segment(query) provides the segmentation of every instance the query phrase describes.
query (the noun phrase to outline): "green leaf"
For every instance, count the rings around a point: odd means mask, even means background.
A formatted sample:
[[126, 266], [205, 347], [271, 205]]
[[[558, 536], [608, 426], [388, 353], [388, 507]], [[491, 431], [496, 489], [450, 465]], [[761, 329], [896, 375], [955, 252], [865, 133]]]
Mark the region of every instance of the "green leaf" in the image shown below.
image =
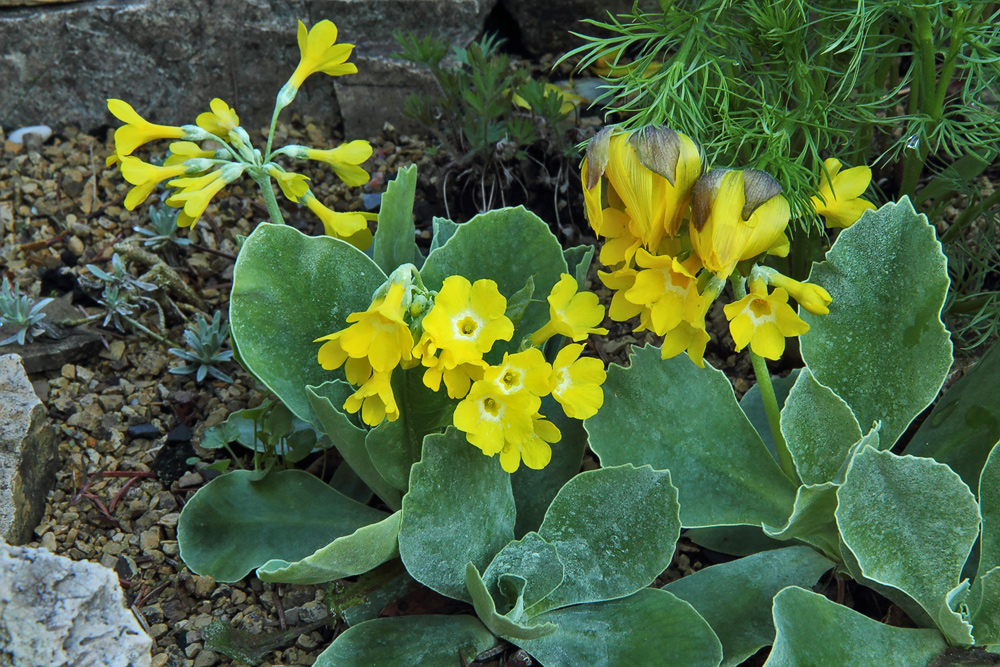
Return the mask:
[[453, 236], [459, 225], [448, 219], [435, 216], [432, 220], [432, 228], [433, 234], [430, 249], [431, 252], [443, 246]]
[[670, 473], [627, 464], [580, 473], [565, 484], [553, 501], [538, 532], [547, 541], [554, 544], [565, 568], [564, 582], [538, 605], [540, 611], [578, 603], [608, 600], [627, 596], [649, 585], [670, 563], [680, 530], [676, 489], [671, 482]]
[[595, 246], [591, 245], [581, 245], [564, 250], [564, 256], [570, 273], [576, 278], [578, 285], [582, 288], [585, 284], [595, 251]]
[[[534, 278], [535, 294], [546, 297], [562, 273], [568, 272], [561, 246], [544, 221], [522, 207], [515, 207], [486, 212], [459, 226], [447, 243], [429, 254], [421, 272], [425, 285], [432, 290], [440, 289], [445, 278], [451, 275], [461, 275], [473, 282], [480, 279], [490, 279], [495, 281], [501, 294], [510, 297], [523, 287], [529, 276]], [[542, 301], [528, 306], [517, 330], [509, 343], [498, 342], [494, 347], [495, 351], [516, 350], [522, 338], [540, 328], [548, 320], [548, 305]]]
[[425, 369], [417, 367], [410, 369], [397, 369], [393, 372], [392, 387], [400, 414], [396, 421], [384, 421], [367, 434], [365, 446], [375, 467], [383, 478], [394, 487], [402, 491], [407, 489], [411, 467], [420, 457], [422, 444], [426, 435], [439, 432], [451, 423], [451, 417], [455, 404], [444, 391], [435, 392], [423, 385], [422, 376]]
[[306, 557], [340, 537], [353, 533], [360, 528], [384, 520], [385, 513], [360, 504], [344, 496], [314, 476], [299, 470], [274, 471], [261, 481], [251, 482], [251, 471], [235, 471], [212, 480], [187, 501], [181, 513], [177, 529], [181, 557], [189, 568], [197, 574], [208, 575], [221, 582], [235, 582], [273, 558], [293, 562]]
[[579, 472], [587, 444], [587, 435], [582, 421], [566, 417], [559, 403], [551, 395], [542, 399], [541, 412], [561, 431], [561, 439], [552, 445], [552, 457], [548, 465], [539, 471], [522, 466], [511, 476], [511, 483], [517, 509], [515, 535], [519, 537], [538, 528], [541, 524], [546, 511], [560, 489], [566, 482]]
[[378, 223], [373, 242], [373, 253], [376, 264], [388, 275], [399, 266], [406, 263], [415, 264], [419, 269], [423, 259], [416, 245], [413, 212], [417, 175], [416, 164], [399, 169], [395, 178], [388, 184], [386, 192], [382, 196], [378, 216]]
[[366, 572], [398, 556], [397, 539], [400, 521], [400, 512], [396, 512], [380, 522], [361, 527], [351, 534], [339, 538], [308, 556], [295, 562], [279, 559], [269, 560], [256, 570], [258, 578], [265, 581], [303, 585], [324, 583]]
[[368, 309], [372, 294], [387, 278], [365, 254], [345, 242], [328, 236], [308, 237], [289, 226], [261, 223], [244, 243], [235, 266], [230, 306], [230, 323], [232, 335], [248, 368], [300, 419], [311, 421], [310, 404], [305, 387], [321, 385], [336, 376], [321, 367], [316, 359], [320, 345], [313, 340], [345, 328], [347, 315]]
[[802, 486], [797, 491], [794, 509], [786, 523], [779, 527], [764, 526], [764, 532], [770, 537], [782, 540], [797, 539], [815, 547], [829, 557], [840, 562], [842, 558], [840, 552], [840, 538], [834, 515], [837, 505], [837, 492], [839, 485], [828, 482], [823, 484]]
[[818, 594], [792, 586], [778, 593], [774, 600], [773, 614], [776, 631], [775, 643], [764, 667], [803, 667], [807, 665], [866, 667], [925, 667], [948, 647], [937, 630], [901, 628], [885, 625], [835, 603]]
[[[565, 568], [559, 557], [556, 546], [548, 542], [537, 533], [531, 531], [520, 540], [510, 542], [494, 558], [481, 577], [487, 588], [494, 596], [498, 593], [506, 596], [509, 603], [504, 611], [505, 614], [512, 609], [521, 609], [531, 615], [531, 607], [547, 596], [563, 582], [565, 577]], [[524, 581], [524, 587], [511, 598], [510, 591], [503, 578], [515, 574]]]
[[665, 591], [646, 588], [628, 597], [616, 600], [561, 608], [535, 617], [536, 622], [553, 622], [559, 627], [551, 634], [535, 639], [511, 639], [546, 667], [620, 667], [628, 665], [683, 665], [687, 667], [717, 667], [722, 657], [722, 647], [709, 625], [688, 603]]
[[903, 453], [932, 458], [948, 465], [972, 488], [976, 488], [980, 473], [991, 450], [1000, 439], [1000, 392], [995, 390], [1000, 384], [1000, 344], [995, 344], [976, 365], [966, 372], [941, 398], [906, 447]]
[[981, 575], [977, 578], [976, 587], [980, 598], [972, 614], [971, 620], [976, 645], [986, 645], [1000, 643], [1000, 566]]
[[930, 459], [896, 455], [866, 447], [856, 454], [847, 472], [846, 480], [838, 492], [837, 522], [844, 542], [866, 578], [900, 590], [914, 600], [929, 614], [952, 644], [971, 644], [967, 623], [947, 605], [952, 592], [959, 585], [961, 572], [978, 534], [979, 512], [971, 491], [951, 469]]
[[[767, 415], [764, 407], [759, 384], [753, 384], [740, 401], [740, 406], [773, 457], [777, 460], [776, 448]], [[782, 409], [789, 392], [797, 379], [800, 369], [794, 369], [790, 374], [784, 377], [771, 377], [772, 384], [776, 397], [778, 408]]]
[[[517, 640], [534, 639], [550, 634], [558, 627], [554, 623], [536, 622], [525, 617], [519, 608], [506, 615], [502, 615], [498, 612], [494, 599], [474, 564], [469, 562], [466, 569], [466, 584], [472, 599], [477, 615], [490, 631], [498, 635]], [[527, 583], [523, 577], [511, 575], [506, 576], [519, 580], [520, 585], [517, 597], [522, 597]]]
[[451, 427], [445, 433], [426, 436], [423, 446], [423, 457], [410, 471], [410, 488], [403, 500], [403, 516], [399, 539], [399, 551], [406, 568], [417, 581], [446, 596], [471, 602], [466, 587], [466, 565], [470, 562], [484, 570], [496, 553], [512, 540], [515, 510], [508, 476], [495, 458], [488, 457], [468, 442], [463, 432]]
[[822, 574], [834, 567], [834, 563], [807, 546], [793, 546], [760, 553], [734, 561], [709, 567], [666, 585], [663, 589], [690, 603], [715, 631], [723, 647], [723, 667], [736, 666], [761, 648], [773, 643], [775, 632], [771, 612], [772, 599], [783, 588], [794, 585], [808, 588], [816, 584]]
[[517, 327], [531, 301], [534, 290], [534, 282], [533, 277], [529, 276], [523, 288], [514, 293], [507, 301], [506, 317]]
[[722, 372], [712, 368], [700, 369], [683, 356], [661, 361], [658, 349], [648, 346], [633, 351], [628, 369], [611, 364], [604, 386], [605, 404], [596, 415], [583, 423], [589, 435], [591, 447], [606, 467], [626, 463], [670, 470], [679, 488], [682, 526], [693, 526], [782, 524], [792, 511], [796, 487], [785, 477], [735, 400], [732, 387]]
[[365, 444], [367, 432], [353, 424], [346, 414], [340, 410], [346, 396], [354, 392], [349, 384], [339, 379], [316, 387], [307, 387], [307, 394], [318, 423], [349, 466], [391, 509], [400, 509], [402, 496], [399, 490], [388, 483], [377, 470], [372, 461]]
[[934, 400], [952, 363], [952, 343], [939, 315], [949, 286], [945, 257], [926, 216], [916, 214], [906, 197], [898, 203], [887, 204], [841, 232], [824, 262], [813, 266], [809, 281], [825, 288], [833, 298], [829, 315], [814, 316], [802, 311], [801, 316], [810, 326], [810, 331], [800, 339], [802, 356], [817, 381], [847, 401], [864, 431], [876, 420], [882, 420], [881, 441], [889, 449], [915, 417]]
[[699, 546], [725, 554], [742, 557], [761, 552], [786, 547], [786, 543], [767, 537], [760, 526], [735, 525], [737, 526], [719, 526], [702, 528], [686, 529], [683, 535]]
[[808, 485], [815, 485], [833, 481], [845, 463], [851, 447], [862, 438], [863, 433], [848, 404], [828, 388], [818, 383], [806, 368], [799, 375], [787, 398], [781, 413], [781, 432], [785, 438], [802, 482]]
[[1000, 566], [1000, 442], [989, 455], [981, 473], [978, 486], [979, 492], [979, 509], [981, 516], [982, 530], [980, 540], [980, 557], [978, 571], [980, 575], [984, 574], [988, 571]]
[[[391, 562], [383, 566], [358, 577], [357, 581], [346, 586], [330, 597], [346, 596], [352, 598], [346, 601], [347, 607], [335, 608], [336, 601], [329, 599], [331, 612], [341, 616], [350, 627], [375, 618], [390, 604], [422, 588], [406, 571], [401, 562], [398, 563], [398, 569], [392, 566], [397, 564]], [[356, 587], [357, 595], [351, 589]]]
[[375, 619], [353, 626], [340, 635], [316, 660], [314, 667], [365, 667], [397, 665], [419, 665], [423, 667], [456, 667], [461, 659], [467, 663], [496, 643], [495, 637], [474, 617], [465, 615], [446, 616], [442, 615], [417, 615]]

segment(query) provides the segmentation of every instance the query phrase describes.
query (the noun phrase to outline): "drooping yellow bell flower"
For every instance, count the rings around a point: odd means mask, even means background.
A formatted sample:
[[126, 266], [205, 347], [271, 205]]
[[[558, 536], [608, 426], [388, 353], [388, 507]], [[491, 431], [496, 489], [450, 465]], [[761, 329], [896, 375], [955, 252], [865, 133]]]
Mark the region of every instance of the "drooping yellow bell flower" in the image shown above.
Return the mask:
[[291, 151], [295, 148], [302, 148], [302, 158], [324, 162], [329, 165], [337, 175], [346, 185], [355, 187], [363, 185], [371, 179], [368, 172], [359, 166], [371, 157], [373, 149], [370, 143], [364, 140], [356, 140], [339, 145], [332, 149], [323, 150], [306, 147], [292, 147], [284, 149], [291, 155], [297, 156]]
[[353, 44], [336, 44], [338, 33], [336, 25], [328, 20], [323, 20], [307, 30], [302, 20], [298, 22], [297, 40], [300, 53], [300, 61], [285, 86], [297, 90], [310, 75], [319, 72], [334, 76], [357, 73], [356, 65], [346, 62], [354, 48]]
[[[544, 85], [544, 89], [546, 96], [553, 95], [557, 96], [561, 103], [560, 108], [560, 114], [565, 115], [569, 114], [577, 107], [587, 100], [583, 97], [574, 93], [571, 87], [563, 88], [556, 84], [547, 81]], [[511, 96], [511, 100], [514, 105], [527, 110], [531, 110], [530, 104], [520, 95], [515, 91]]]
[[787, 303], [788, 295], [784, 289], [778, 288], [768, 294], [766, 281], [758, 278], [749, 280], [750, 290], [745, 297], [724, 307], [725, 316], [730, 320], [730, 329], [737, 353], [749, 344], [754, 353], [767, 359], [776, 360], [780, 358], [785, 348], [785, 338], [802, 335], [809, 330], [809, 325], [804, 322]]
[[784, 232], [790, 218], [790, 206], [781, 193], [781, 187], [774, 178], [764, 172], [756, 170], [734, 170], [714, 169], [700, 178], [694, 188], [690, 229], [691, 242], [704, 267], [720, 278], [726, 278], [731, 275], [738, 262], [758, 256], [770, 250], [785, 246]]
[[607, 334], [608, 330], [597, 326], [604, 318], [605, 311], [596, 294], [589, 292], [578, 292], [577, 280], [568, 274], [561, 274], [561, 278], [553, 287], [547, 299], [550, 307], [550, 321], [531, 336], [532, 344], [537, 346], [558, 333], [577, 342], [586, 339], [591, 333]]
[[650, 328], [658, 335], [663, 335], [675, 328], [685, 316], [685, 306], [694, 291], [694, 297], [698, 295], [696, 274], [700, 268], [697, 256], [692, 256], [682, 264], [677, 258], [666, 255], [654, 255], [640, 249], [636, 256], [637, 272], [633, 286], [624, 293], [625, 299], [649, 310]]
[[115, 146], [115, 154], [119, 159], [129, 155], [139, 147], [151, 141], [159, 139], [196, 139], [201, 138], [200, 128], [192, 128], [200, 131], [195, 134], [191, 132], [192, 126], [177, 127], [154, 124], [144, 119], [136, 112], [132, 106], [120, 99], [108, 99], [108, 110], [119, 120], [126, 124], [117, 129], [114, 134]]
[[361, 250], [365, 250], [370, 247], [373, 239], [372, 233], [368, 228], [368, 221], [377, 219], [377, 215], [364, 212], [339, 212], [331, 210], [320, 202], [308, 189], [300, 199], [322, 222], [326, 235], [342, 239]]
[[860, 197], [868, 188], [872, 179], [871, 169], [866, 164], [841, 171], [842, 163], [835, 158], [827, 158], [824, 163], [823, 173], [817, 186], [818, 196], [811, 197], [811, 202], [817, 213], [823, 216], [827, 227], [845, 228], [854, 224], [866, 210], [872, 210], [876, 208], [874, 204]]

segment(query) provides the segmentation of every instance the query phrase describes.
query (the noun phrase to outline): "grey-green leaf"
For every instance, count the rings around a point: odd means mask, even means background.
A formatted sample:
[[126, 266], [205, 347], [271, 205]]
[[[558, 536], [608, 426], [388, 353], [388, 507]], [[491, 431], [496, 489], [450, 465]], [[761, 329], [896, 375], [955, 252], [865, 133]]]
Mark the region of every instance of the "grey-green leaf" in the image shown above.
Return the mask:
[[564, 255], [569, 271], [576, 279], [579, 286], [584, 287], [595, 251], [595, 246], [591, 245], [580, 245], [564, 250]]
[[639, 468], [626, 464], [581, 473], [567, 482], [553, 501], [538, 532], [548, 542], [554, 544], [565, 568], [564, 582], [537, 606], [540, 611], [578, 603], [608, 600], [627, 596], [648, 585], [669, 565], [680, 530], [676, 489], [668, 471], [658, 471], [646, 466]]
[[407, 569], [416, 580], [446, 596], [471, 602], [466, 586], [466, 565], [470, 562], [483, 571], [497, 552], [513, 539], [515, 511], [508, 474], [502, 470], [497, 459], [486, 456], [467, 441], [464, 433], [451, 426], [445, 433], [429, 435], [424, 439], [422, 459], [411, 468], [409, 492], [403, 497], [403, 515], [399, 538], [400, 555]]
[[793, 586], [782, 590], [774, 599], [773, 614], [776, 638], [765, 667], [843, 666], [860, 667], [924, 667], [948, 647], [943, 638], [937, 630], [901, 628], [885, 625], [829, 600], [821, 595]]
[[506, 575], [516, 575], [524, 579], [525, 585], [520, 594], [521, 600], [509, 599], [504, 613], [519, 605], [530, 614], [530, 608], [548, 595], [564, 581], [565, 569], [556, 547], [534, 532], [530, 532], [521, 539], [508, 544], [496, 555], [481, 577], [495, 599], [498, 593], [509, 597], [510, 591], [504, 590], [502, 578]]
[[432, 231], [433, 235], [430, 247], [431, 252], [445, 245], [449, 239], [453, 236], [459, 225], [449, 219], [436, 216], [432, 218]]
[[722, 658], [722, 646], [707, 622], [686, 602], [666, 591], [646, 588], [628, 597], [612, 601], [571, 606], [548, 612], [535, 618], [537, 622], [554, 622], [558, 627], [554, 633], [535, 639], [511, 639], [546, 667], [612, 667], [658, 665], [682, 665], [686, 667], [718, 667]]
[[373, 242], [373, 253], [376, 264], [388, 275], [401, 264], [409, 263], [419, 268], [423, 260], [415, 241], [415, 228], [413, 218], [413, 210], [417, 177], [417, 168], [415, 164], [399, 169], [395, 178], [388, 184], [386, 192], [382, 196], [378, 216], [378, 223]]
[[808, 485], [833, 481], [843, 465], [852, 446], [862, 438], [863, 433], [848, 404], [828, 388], [818, 383], [808, 369], [804, 369], [799, 375], [786, 400], [781, 413], [781, 431], [785, 439], [802, 482]]
[[959, 585], [961, 572], [978, 534], [979, 512], [972, 492], [951, 469], [930, 459], [896, 455], [867, 447], [854, 456], [843, 485], [838, 492], [837, 522], [844, 542], [856, 559], [864, 577], [900, 590], [917, 602], [931, 617], [953, 644], [971, 644], [967, 623], [946, 605], [952, 591]]
[[401, 515], [396, 512], [378, 523], [363, 526], [351, 534], [339, 538], [308, 556], [295, 562], [278, 559], [269, 560], [256, 570], [257, 577], [263, 581], [277, 582], [303, 585], [324, 583], [347, 577], [362, 574], [398, 556], [397, 539]]
[[224, 582], [236, 581], [273, 558], [293, 562], [306, 557], [340, 537], [352, 534], [361, 527], [386, 519], [385, 513], [350, 500], [314, 476], [298, 469], [273, 472], [260, 481], [251, 481], [252, 471], [235, 471], [212, 480], [187, 501], [181, 514], [177, 530], [181, 557], [191, 570]]
[[801, 316], [810, 326], [810, 331], [801, 338], [801, 355], [817, 381], [833, 390], [850, 405], [863, 431], [869, 429], [874, 421], [882, 420], [881, 442], [889, 449], [915, 416], [934, 400], [951, 366], [952, 343], [939, 315], [949, 286], [945, 259], [930, 223], [914, 211], [907, 197], [866, 214], [858, 223], [842, 231], [824, 262], [813, 266], [809, 281], [825, 288], [833, 298], [828, 315], [814, 316], [802, 311]]
[[796, 488], [778, 467], [736, 401], [730, 382], [720, 370], [698, 368], [684, 356], [661, 361], [658, 349], [648, 346], [633, 351], [629, 368], [611, 365], [604, 385], [605, 403], [598, 415], [584, 421], [591, 445], [605, 466], [633, 463], [670, 471], [679, 489], [682, 525], [689, 527], [724, 525], [781, 525], [791, 513]]
[[1000, 643], [1000, 566], [980, 575], [977, 579], [977, 587], [980, 598], [976, 607], [972, 612], [971, 622], [973, 626], [973, 634], [977, 645], [986, 645]]
[[[514, 640], [535, 639], [550, 634], [556, 630], [557, 625], [547, 622], [537, 622], [525, 617], [518, 608], [505, 615], [500, 614], [496, 607], [495, 601], [474, 564], [469, 562], [466, 569], [466, 584], [472, 599], [473, 605], [479, 618], [492, 633]], [[514, 575], [506, 575], [517, 579], [522, 584], [526, 584], [525, 578]]]
[[982, 470], [978, 486], [979, 494], [979, 508], [981, 516], [982, 526], [980, 541], [980, 557], [978, 571], [980, 575], [992, 569], [1000, 566], [1000, 444], [996, 444], [988, 456], [987, 461]]
[[349, 244], [327, 236], [309, 237], [289, 226], [261, 223], [244, 243], [235, 266], [230, 306], [230, 327], [244, 363], [300, 419], [311, 421], [306, 385], [319, 386], [337, 375], [322, 368], [316, 359], [320, 344], [312, 341], [346, 327], [347, 315], [368, 309], [373, 292], [387, 279], [382, 271], [365, 255]]
[[837, 505], [837, 491], [839, 486], [831, 482], [822, 484], [802, 486], [798, 489], [794, 509], [787, 522], [779, 527], [764, 526], [764, 532], [770, 537], [783, 540], [797, 539], [813, 546], [830, 558], [838, 561], [842, 559], [840, 552], [840, 538], [834, 515]]
[[709, 624], [718, 636], [723, 646], [723, 667], [736, 666], [761, 648], [773, 643], [775, 632], [771, 612], [772, 599], [783, 588], [794, 585], [810, 588], [835, 564], [810, 547], [804, 546], [792, 546], [760, 553], [734, 561], [705, 568], [663, 587], [663, 589], [690, 603]]
[[467, 663], [496, 643], [496, 639], [475, 617], [464, 615], [413, 615], [376, 619], [355, 625], [340, 635], [316, 660], [315, 667], [377, 667], [395, 665], [419, 665], [423, 667], [457, 667], [462, 659]]

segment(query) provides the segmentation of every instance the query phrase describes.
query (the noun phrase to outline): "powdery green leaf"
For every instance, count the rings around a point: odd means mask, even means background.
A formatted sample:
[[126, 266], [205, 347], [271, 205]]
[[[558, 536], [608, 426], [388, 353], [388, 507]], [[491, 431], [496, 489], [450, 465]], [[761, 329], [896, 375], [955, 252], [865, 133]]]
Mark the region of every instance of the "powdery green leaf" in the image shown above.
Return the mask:
[[742, 559], [705, 568], [663, 587], [663, 589], [690, 603], [715, 631], [723, 646], [723, 667], [736, 666], [763, 646], [769, 645], [774, 641], [775, 632], [771, 612], [772, 599], [783, 588], [794, 585], [810, 588], [835, 564], [810, 547], [804, 546], [793, 546], [756, 554]]
[[738, 525], [734, 526], [717, 526], [702, 528], [687, 529], [683, 535], [696, 544], [705, 548], [725, 554], [742, 557], [761, 552], [786, 547], [785, 543], [768, 537], [760, 526]]
[[[518, 607], [504, 615], [500, 614], [496, 607], [495, 601], [474, 564], [469, 562], [466, 569], [466, 584], [472, 599], [473, 605], [479, 618], [492, 633], [514, 640], [536, 639], [554, 632], [558, 626], [549, 622], [536, 622], [525, 616]], [[528, 582], [521, 576], [506, 575], [520, 582], [519, 598]]]
[[974, 490], [977, 486], [981, 470], [990, 452], [1000, 439], [1000, 391], [995, 391], [1000, 384], [1000, 345], [994, 345], [975, 366], [966, 372], [940, 399], [930, 414], [907, 445], [903, 453], [932, 458], [948, 465]]
[[629, 665], [682, 665], [686, 667], [718, 667], [722, 657], [722, 646], [709, 625], [688, 603], [665, 591], [647, 588], [628, 597], [616, 600], [561, 608], [536, 617], [534, 621], [555, 623], [558, 627], [554, 633], [535, 639], [510, 639], [546, 667], [621, 667]]
[[577, 603], [607, 600], [627, 596], [647, 586], [669, 565], [680, 530], [676, 487], [672, 486], [670, 472], [627, 464], [580, 473], [560, 490], [547, 512], [538, 533], [556, 548], [565, 568], [564, 582], [536, 607], [541, 611]]
[[892, 446], [915, 416], [934, 400], [952, 363], [952, 343], [939, 315], [949, 286], [945, 259], [930, 223], [914, 211], [907, 197], [897, 203], [889, 203], [841, 232], [824, 262], [814, 265], [808, 281], [824, 287], [833, 298], [828, 315], [814, 316], [802, 311], [801, 316], [810, 326], [810, 331], [800, 339], [802, 356], [817, 381], [845, 400], [851, 407], [862, 429], [867, 430], [875, 420], [882, 420], [881, 438], [886, 449]]
[[913, 629], [888, 626], [835, 603], [818, 594], [793, 586], [780, 591], [774, 599], [773, 614], [776, 638], [765, 667], [845, 666], [858, 667], [925, 667], [948, 647], [939, 631], [931, 629]]
[[429, 250], [432, 252], [446, 244], [460, 225], [446, 218], [436, 216], [432, 218], [432, 231], [433, 235]]
[[192, 571], [225, 582], [237, 581], [254, 569], [273, 559], [294, 562], [306, 557], [337, 539], [387, 518], [385, 513], [360, 504], [344, 496], [314, 476], [299, 470], [271, 472], [261, 481], [251, 481], [252, 471], [235, 471], [212, 480], [187, 501], [181, 513], [177, 529], [181, 558]]
[[353, 533], [339, 538], [308, 556], [295, 562], [278, 559], [270, 560], [256, 570], [257, 577], [263, 581], [287, 583], [303, 585], [324, 583], [366, 572], [398, 556], [397, 539], [401, 515], [396, 512], [380, 522], [361, 527]]
[[786, 523], [778, 527], [764, 526], [764, 532], [770, 537], [782, 540], [797, 539], [813, 546], [832, 559], [841, 561], [840, 538], [834, 515], [837, 505], [837, 491], [839, 486], [831, 482], [822, 484], [801, 486], [797, 491], [793, 512]]
[[[754, 383], [743, 396], [739, 403], [742, 409], [773, 457], [777, 460], [776, 449], [766, 412], [764, 407], [759, 384]], [[785, 377], [772, 377], [771, 379], [779, 411], [783, 408], [787, 396], [798, 376], [800, 369], [795, 369]]]
[[851, 447], [862, 438], [863, 433], [849, 406], [830, 389], [818, 383], [806, 368], [799, 375], [787, 398], [781, 413], [781, 431], [784, 436], [803, 484], [821, 484], [832, 481], [845, 463]]
[[953, 591], [960, 583], [961, 572], [978, 534], [979, 511], [971, 491], [951, 469], [932, 460], [881, 452], [869, 447], [856, 454], [848, 470], [845, 482], [838, 492], [837, 522], [845, 545], [849, 548], [866, 578], [900, 590], [917, 602], [931, 617], [952, 643], [971, 644], [967, 624], [947, 604]]
[[983, 574], [992, 569], [1000, 566], [1000, 443], [988, 455], [987, 461], [981, 472], [978, 486], [979, 492], [979, 507], [982, 523], [982, 530], [980, 540], [980, 557], [978, 569], [979, 574]]
[[972, 611], [971, 622], [973, 626], [973, 635], [977, 645], [987, 645], [1000, 643], [1000, 566], [979, 576], [976, 583], [976, 587], [979, 598], [976, 603], [976, 607]]
[[670, 471], [679, 489], [682, 525], [689, 527], [736, 525], [782, 524], [792, 510], [796, 488], [778, 467], [736, 401], [730, 382], [720, 370], [697, 367], [684, 356], [661, 361], [658, 349], [648, 346], [633, 351], [628, 369], [612, 364], [603, 387], [606, 400], [600, 412], [584, 422], [592, 447], [606, 467], [629, 463]]
[[591, 245], [581, 245], [566, 249], [563, 253], [570, 273], [574, 276], [581, 287], [585, 285], [588, 274], [595, 251], [595, 246]]
[[230, 305], [230, 323], [232, 336], [249, 371], [263, 382], [300, 419], [311, 421], [310, 406], [305, 386], [318, 386], [338, 375], [322, 369], [317, 360], [320, 344], [312, 341], [346, 327], [347, 315], [368, 309], [374, 291], [386, 280], [386, 276], [365, 254], [343, 241], [326, 236], [309, 237], [289, 226], [261, 223], [245, 241], [235, 265]]
[[[548, 595], [563, 582], [565, 570], [555, 545], [548, 542], [537, 533], [531, 531], [521, 539], [508, 544], [496, 555], [481, 577], [495, 599], [500, 599], [497, 595], [505, 596], [508, 603], [503, 613], [520, 608], [530, 613], [530, 608]], [[503, 576], [515, 575], [523, 579], [525, 587], [514, 596], [505, 584]]]
[[353, 390], [349, 383], [338, 380], [315, 387], [307, 387], [307, 392], [318, 426], [328, 436], [347, 464], [391, 509], [398, 509], [401, 505], [402, 495], [399, 490], [388, 483], [375, 467], [365, 445], [367, 431], [354, 425], [341, 408], [345, 399]]
[[429, 435], [424, 440], [422, 459], [410, 470], [410, 489], [403, 499], [403, 515], [399, 538], [399, 553], [406, 568], [417, 581], [446, 596], [471, 602], [466, 587], [466, 565], [470, 562], [484, 570], [496, 553], [512, 540], [515, 512], [508, 474], [502, 470], [497, 460], [486, 456], [467, 441], [464, 433], [452, 427], [444, 433]]
[[388, 618], [380, 618], [355, 625], [337, 637], [333, 644], [317, 657], [314, 667], [365, 667], [399, 665], [419, 665], [423, 667], [457, 667], [460, 659], [470, 662], [479, 654], [496, 644], [496, 639], [475, 617], [464, 615], [447, 616], [441, 615], [414, 615]]
[[395, 178], [388, 184], [386, 192], [382, 196], [378, 216], [378, 223], [373, 242], [373, 253], [376, 264], [388, 275], [399, 266], [406, 263], [414, 264], [419, 268], [423, 260], [415, 241], [415, 228], [413, 218], [413, 210], [417, 177], [417, 168], [415, 164], [399, 169]]

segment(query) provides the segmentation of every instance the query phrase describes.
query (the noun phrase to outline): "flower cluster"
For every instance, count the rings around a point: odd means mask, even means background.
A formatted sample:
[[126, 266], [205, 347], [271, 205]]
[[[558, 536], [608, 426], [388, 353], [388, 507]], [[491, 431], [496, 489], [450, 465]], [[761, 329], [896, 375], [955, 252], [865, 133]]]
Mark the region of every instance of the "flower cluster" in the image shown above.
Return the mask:
[[[273, 178], [286, 198], [306, 206], [322, 221], [325, 233], [365, 249], [373, 242], [367, 222], [375, 217], [372, 213], [338, 212], [327, 208], [309, 189], [308, 177], [287, 170], [274, 160], [278, 157], [325, 162], [348, 186], [360, 186], [370, 179], [361, 166], [373, 153], [368, 141], [352, 141], [327, 151], [294, 145], [270, 150], [279, 112], [292, 101], [305, 79], [316, 72], [335, 76], [356, 73], [356, 66], [346, 62], [354, 47], [349, 44], [336, 44], [337, 27], [325, 19], [308, 31], [303, 23], [298, 23], [299, 64], [278, 95], [265, 151], [255, 148], [236, 111], [220, 98], [212, 99], [209, 111], [198, 115], [194, 125], [172, 126], [154, 124], [144, 119], [125, 101], [114, 99], [107, 101], [110, 112], [124, 124], [115, 131], [115, 152], [108, 160], [109, 164], [118, 163], [123, 176], [132, 186], [124, 202], [127, 209], [132, 210], [144, 201], [163, 181], [174, 190], [165, 203], [178, 209], [177, 225], [188, 228], [198, 221], [214, 196], [229, 184], [248, 174], [261, 188], [273, 221], [282, 222], [271, 184]], [[146, 163], [131, 154], [149, 142], [170, 138], [169, 155], [161, 165]]]
[[538, 346], [557, 332], [577, 342], [607, 330], [596, 327], [605, 316], [595, 294], [578, 292], [576, 280], [565, 273], [549, 294], [550, 320], [527, 343], [533, 346], [514, 353], [506, 352], [499, 364], [491, 365], [485, 359], [498, 341], [511, 341], [515, 325], [507, 315], [507, 301], [494, 281], [485, 278], [474, 282], [456, 274], [445, 279], [439, 292], [427, 291], [413, 265], [403, 265], [380, 287], [367, 311], [348, 316], [349, 327], [319, 339], [318, 362], [329, 371], [343, 366], [347, 381], [359, 388], [342, 406], [350, 413], [360, 412], [364, 422], [371, 426], [398, 418], [399, 412], [390, 380], [393, 369], [423, 367], [423, 384], [437, 392], [443, 386], [449, 397], [458, 400], [452, 423], [465, 433], [469, 442], [491, 457], [498, 454], [503, 470], [513, 473], [523, 461], [528, 468], [541, 469], [551, 460], [551, 444], [562, 438], [558, 428], [540, 413], [542, 398], [551, 394], [570, 418], [583, 419], [594, 416], [603, 403], [604, 364], [599, 359], [580, 357], [585, 345], [574, 343], [564, 346], [550, 364]]
[[[784, 351], [784, 338], [804, 334], [809, 328], [787, 304], [789, 295], [811, 314], [827, 314], [830, 296], [820, 287], [791, 280], [772, 269], [753, 264], [766, 254], [786, 256], [790, 245], [785, 233], [791, 210], [775, 178], [760, 170], [703, 169], [699, 146], [689, 137], [661, 126], [648, 127], [629, 133], [614, 126], [603, 129], [590, 142], [581, 172], [588, 219], [596, 234], [604, 240], [599, 259], [610, 270], [599, 272], [602, 282], [614, 292], [608, 315], [618, 322], [638, 317], [637, 330], [650, 330], [664, 339], [660, 354], [667, 359], [685, 351], [701, 367], [709, 336], [705, 322], [706, 313], [730, 278], [739, 293], [745, 289], [737, 268], [750, 277], [751, 293], [725, 309], [738, 351], [749, 344], [753, 352], [774, 360]], [[854, 222], [871, 204], [858, 198], [872, 178], [867, 166], [840, 172], [840, 162], [830, 159], [825, 166], [827, 179], [815, 201], [817, 212], [841, 227]]]

